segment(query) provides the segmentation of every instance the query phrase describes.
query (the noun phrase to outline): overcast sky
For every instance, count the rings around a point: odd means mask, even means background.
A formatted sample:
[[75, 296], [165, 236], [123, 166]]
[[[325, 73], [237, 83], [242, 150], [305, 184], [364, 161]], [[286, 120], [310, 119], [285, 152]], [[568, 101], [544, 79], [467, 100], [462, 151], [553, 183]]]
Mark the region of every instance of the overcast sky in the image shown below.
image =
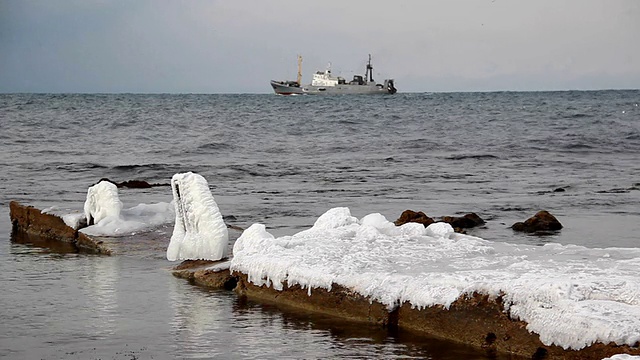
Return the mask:
[[303, 82], [308, 83], [314, 70], [323, 70], [330, 61], [333, 73], [348, 78], [364, 72], [368, 54], [372, 54], [375, 80], [394, 78], [400, 92], [599, 89], [640, 89], [640, 0], [384, 0], [331, 0], [317, 1], [283, 0], [166, 1], [162, 0], [0, 0], [0, 92], [261, 93], [271, 92], [269, 79], [295, 79], [297, 71], [297, 54], [303, 55]]

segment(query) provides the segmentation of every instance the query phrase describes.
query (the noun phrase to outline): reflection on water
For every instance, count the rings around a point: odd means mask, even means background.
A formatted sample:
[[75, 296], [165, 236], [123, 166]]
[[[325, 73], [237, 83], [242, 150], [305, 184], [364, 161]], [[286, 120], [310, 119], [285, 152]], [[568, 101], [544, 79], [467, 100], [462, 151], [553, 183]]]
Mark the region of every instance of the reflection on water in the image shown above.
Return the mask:
[[[327, 315], [308, 312], [286, 306], [256, 302], [241, 297], [234, 299], [233, 308], [235, 318], [254, 323], [246, 329], [265, 329], [265, 332], [276, 332], [275, 339], [268, 336], [246, 333], [250, 338], [243, 338], [253, 344], [243, 353], [248, 356], [259, 356], [253, 350], [268, 347], [271, 342], [277, 342], [282, 348], [278, 355], [289, 358], [299, 358], [301, 353], [308, 358], [333, 358], [340, 359], [344, 358], [425, 359], [439, 359], [443, 360], [462, 359], [500, 359], [509, 357], [488, 357], [482, 351], [469, 347], [443, 340], [406, 332], [390, 332], [378, 326], [370, 324], [348, 321]], [[313, 344], [306, 348], [305, 344]]]
[[174, 317], [171, 323], [175, 342], [176, 355], [188, 358], [218, 358], [257, 359], [265, 358], [308, 359], [380, 358], [389, 359], [439, 359], [443, 360], [462, 359], [506, 359], [511, 357], [488, 357], [482, 351], [451, 342], [408, 333], [392, 333], [378, 326], [348, 321], [326, 315], [309, 312], [286, 306], [256, 302], [224, 290], [209, 290], [189, 285], [185, 287], [186, 282], [176, 278], [176, 283], [170, 286], [171, 292], [170, 300], [174, 310]]
[[232, 321], [228, 309], [233, 294], [227, 291], [210, 291], [194, 287], [188, 284], [181, 279], [177, 279], [169, 283], [169, 299], [173, 312], [173, 317], [169, 319], [175, 349], [175, 353], [185, 357], [194, 358], [206, 357], [210, 358], [220, 355], [230, 356], [239, 344], [235, 344], [236, 338], [230, 334], [229, 327]]
[[115, 322], [119, 312], [117, 297], [118, 293], [116, 284], [119, 280], [119, 271], [116, 257], [105, 256], [103, 257], [96, 257], [92, 263], [88, 273], [81, 278], [84, 280], [83, 291], [88, 301], [86, 309], [90, 312], [92, 320], [87, 325], [90, 336], [99, 337], [106, 337], [114, 334], [115, 330]]
[[64, 242], [56, 241], [34, 235], [30, 235], [24, 232], [16, 231], [12, 229], [10, 236], [10, 243], [23, 244], [35, 247], [40, 251], [60, 254], [77, 253], [77, 248], [73, 244]]

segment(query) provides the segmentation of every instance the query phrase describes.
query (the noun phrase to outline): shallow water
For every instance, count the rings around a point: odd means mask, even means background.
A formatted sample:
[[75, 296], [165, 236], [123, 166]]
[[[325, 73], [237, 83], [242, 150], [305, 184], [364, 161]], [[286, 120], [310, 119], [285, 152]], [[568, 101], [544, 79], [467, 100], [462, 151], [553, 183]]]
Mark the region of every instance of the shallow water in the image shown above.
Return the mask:
[[154, 256], [95, 256], [51, 251], [47, 249], [4, 241], [1, 245], [3, 260], [0, 264], [3, 292], [0, 302], [4, 326], [0, 338], [0, 357], [10, 359], [132, 359], [217, 358], [229, 359], [300, 358], [350, 358], [483, 359], [488, 358], [474, 349], [449, 342], [410, 334], [395, 334], [371, 325], [347, 322], [324, 315], [314, 314], [271, 304], [260, 304], [237, 297], [232, 291], [199, 289], [182, 279], [174, 278], [169, 271], [170, 265], [159, 253]]
[[[43, 208], [56, 205], [62, 211], [81, 210], [88, 187], [104, 177], [117, 181], [137, 179], [166, 184], [175, 172], [194, 171], [206, 177], [222, 213], [235, 225], [246, 227], [257, 221], [265, 224], [274, 235], [290, 234], [312, 225], [316, 218], [331, 207], [348, 206], [357, 218], [376, 211], [393, 221], [406, 209], [422, 211], [433, 217], [477, 212], [488, 224], [469, 233], [491, 240], [533, 244], [556, 242], [594, 247], [640, 247], [640, 108], [640, 91], [602, 91], [594, 92], [403, 94], [379, 97], [287, 97], [257, 95], [0, 95], [0, 165], [0, 273], [0, 316], [4, 319], [0, 338], [0, 356], [8, 358], [111, 358], [115, 359], [186, 358], [429, 358], [438, 359], [483, 358], [481, 354], [458, 345], [410, 336], [399, 336], [377, 329], [267, 305], [243, 302], [230, 292], [202, 290], [170, 275], [171, 265], [162, 255], [102, 257], [55, 252], [10, 241], [9, 200], [16, 200]], [[560, 232], [543, 237], [516, 234], [507, 227], [524, 220], [543, 208], [553, 213], [565, 227]], [[120, 196], [125, 206], [171, 200], [171, 192], [166, 186], [149, 189], [121, 189]]]

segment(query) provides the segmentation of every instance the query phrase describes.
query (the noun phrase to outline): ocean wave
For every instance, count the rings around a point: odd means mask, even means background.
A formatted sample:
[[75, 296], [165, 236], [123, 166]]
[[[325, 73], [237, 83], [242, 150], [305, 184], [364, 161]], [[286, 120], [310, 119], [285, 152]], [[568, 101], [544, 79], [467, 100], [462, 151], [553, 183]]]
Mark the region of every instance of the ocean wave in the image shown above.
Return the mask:
[[452, 155], [446, 158], [446, 159], [451, 160], [461, 160], [472, 159], [479, 160], [494, 159], [498, 159], [500, 158], [496, 156], [491, 154], [462, 154], [460, 155]]
[[[120, 165], [116, 165], [109, 168], [113, 170], [125, 172], [127, 171], [144, 169], [149, 170], [163, 170], [168, 168], [173, 165], [169, 164], [157, 163], [152, 163], [150, 164], [138, 164]], [[179, 166], [177, 163], [173, 166]]]
[[229, 150], [233, 148], [233, 145], [232, 145], [228, 143], [215, 142], [212, 142], [204, 144], [198, 146], [197, 149], [198, 151], [203, 150]]

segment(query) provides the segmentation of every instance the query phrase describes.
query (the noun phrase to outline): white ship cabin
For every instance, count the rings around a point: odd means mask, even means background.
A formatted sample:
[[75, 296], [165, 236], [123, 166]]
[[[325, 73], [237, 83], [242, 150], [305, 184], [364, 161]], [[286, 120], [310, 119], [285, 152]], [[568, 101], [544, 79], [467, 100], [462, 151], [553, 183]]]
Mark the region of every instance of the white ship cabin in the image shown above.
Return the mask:
[[335, 86], [341, 84], [346, 84], [345, 78], [339, 77], [332, 77], [330, 68], [328, 68], [324, 71], [317, 71], [313, 76], [311, 86]]

